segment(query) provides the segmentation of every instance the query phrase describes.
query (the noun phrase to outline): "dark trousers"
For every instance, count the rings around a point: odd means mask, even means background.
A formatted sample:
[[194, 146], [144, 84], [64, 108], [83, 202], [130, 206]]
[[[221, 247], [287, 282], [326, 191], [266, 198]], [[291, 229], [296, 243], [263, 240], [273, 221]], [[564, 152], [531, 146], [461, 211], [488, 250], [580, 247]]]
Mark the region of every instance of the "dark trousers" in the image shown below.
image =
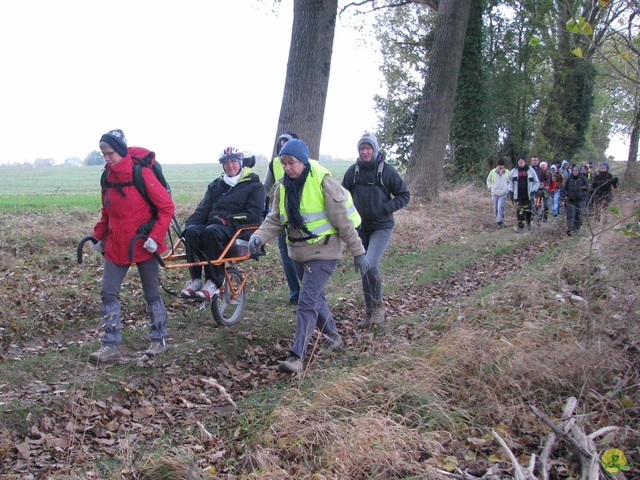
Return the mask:
[[522, 199], [518, 198], [517, 201], [517, 219], [518, 227], [524, 227], [525, 220], [528, 225], [531, 224], [532, 214], [532, 202], [527, 198]]
[[582, 219], [584, 207], [584, 201], [580, 199], [581, 200], [568, 200], [565, 207], [567, 216], [567, 231], [570, 232], [578, 231], [581, 227], [582, 223]]
[[[229, 227], [219, 224], [213, 224], [211, 225], [190, 225], [184, 230], [183, 235], [185, 242], [186, 253], [188, 262], [216, 260], [229, 242], [233, 235], [232, 231]], [[211, 265], [209, 264], [204, 266], [205, 280], [212, 280], [219, 288], [224, 280], [224, 265]], [[192, 279], [201, 279], [202, 275], [202, 267], [190, 267], [190, 274]]]

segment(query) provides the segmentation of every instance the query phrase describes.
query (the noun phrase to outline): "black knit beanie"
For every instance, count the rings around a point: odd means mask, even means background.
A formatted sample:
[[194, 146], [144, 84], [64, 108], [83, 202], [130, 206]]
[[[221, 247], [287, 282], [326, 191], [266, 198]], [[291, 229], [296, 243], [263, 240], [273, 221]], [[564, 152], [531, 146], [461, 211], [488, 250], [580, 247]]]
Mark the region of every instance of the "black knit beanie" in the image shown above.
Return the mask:
[[111, 146], [121, 157], [125, 157], [128, 153], [127, 142], [126, 138], [122, 130], [116, 129], [108, 132], [103, 135], [100, 139], [100, 143], [104, 142]]

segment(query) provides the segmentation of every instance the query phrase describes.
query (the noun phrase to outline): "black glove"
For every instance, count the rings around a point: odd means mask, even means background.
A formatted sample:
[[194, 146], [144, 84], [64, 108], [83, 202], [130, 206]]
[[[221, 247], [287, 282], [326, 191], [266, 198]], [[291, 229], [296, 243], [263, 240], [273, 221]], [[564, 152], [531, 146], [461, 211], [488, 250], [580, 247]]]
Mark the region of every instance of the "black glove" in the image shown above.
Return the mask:
[[227, 225], [227, 223], [225, 219], [216, 216], [211, 220], [211, 224], [219, 224], [225, 226]]

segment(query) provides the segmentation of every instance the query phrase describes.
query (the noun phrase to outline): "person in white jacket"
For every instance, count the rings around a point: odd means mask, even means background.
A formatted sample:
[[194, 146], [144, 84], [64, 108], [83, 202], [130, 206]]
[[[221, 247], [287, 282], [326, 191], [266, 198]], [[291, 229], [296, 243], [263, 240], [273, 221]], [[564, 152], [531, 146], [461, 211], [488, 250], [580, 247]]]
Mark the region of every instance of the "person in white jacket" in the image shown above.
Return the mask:
[[487, 186], [491, 193], [493, 208], [496, 217], [497, 227], [502, 229], [504, 220], [504, 211], [509, 185], [509, 170], [505, 168], [505, 163], [504, 159], [499, 159], [496, 167], [489, 172], [486, 181]]

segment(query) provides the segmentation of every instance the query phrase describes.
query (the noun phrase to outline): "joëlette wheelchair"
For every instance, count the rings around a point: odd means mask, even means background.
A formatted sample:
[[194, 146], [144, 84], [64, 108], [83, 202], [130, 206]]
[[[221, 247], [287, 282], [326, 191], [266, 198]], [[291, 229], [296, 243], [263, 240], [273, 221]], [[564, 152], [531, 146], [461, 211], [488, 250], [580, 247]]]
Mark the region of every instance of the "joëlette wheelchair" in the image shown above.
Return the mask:
[[[209, 265], [224, 265], [224, 282], [219, 288], [219, 293], [212, 298], [210, 302], [212, 316], [219, 325], [226, 326], [232, 326], [238, 323], [242, 316], [247, 296], [245, 287], [249, 274], [241, 268], [241, 263], [251, 258], [257, 259], [260, 255], [250, 255], [248, 247], [248, 242], [240, 238], [244, 232], [257, 230], [258, 226], [244, 226], [237, 230], [217, 259], [203, 260], [188, 263], [184, 242], [181, 237], [173, 243], [164, 255], [154, 254], [157, 260], [164, 269], [177, 269]], [[77, 261], [81, 265], [83, 257], [83, 248], [85, 243], [90, 241], [94, 243], [98, 241], [95, 237], [87, 236], [80, 241], [77, 248]], [[133, 250], [136, 242], [146, 240], [147, 236], [142, 233], [134, 237], [129, 246], [129, 258], [133, 266]]]

